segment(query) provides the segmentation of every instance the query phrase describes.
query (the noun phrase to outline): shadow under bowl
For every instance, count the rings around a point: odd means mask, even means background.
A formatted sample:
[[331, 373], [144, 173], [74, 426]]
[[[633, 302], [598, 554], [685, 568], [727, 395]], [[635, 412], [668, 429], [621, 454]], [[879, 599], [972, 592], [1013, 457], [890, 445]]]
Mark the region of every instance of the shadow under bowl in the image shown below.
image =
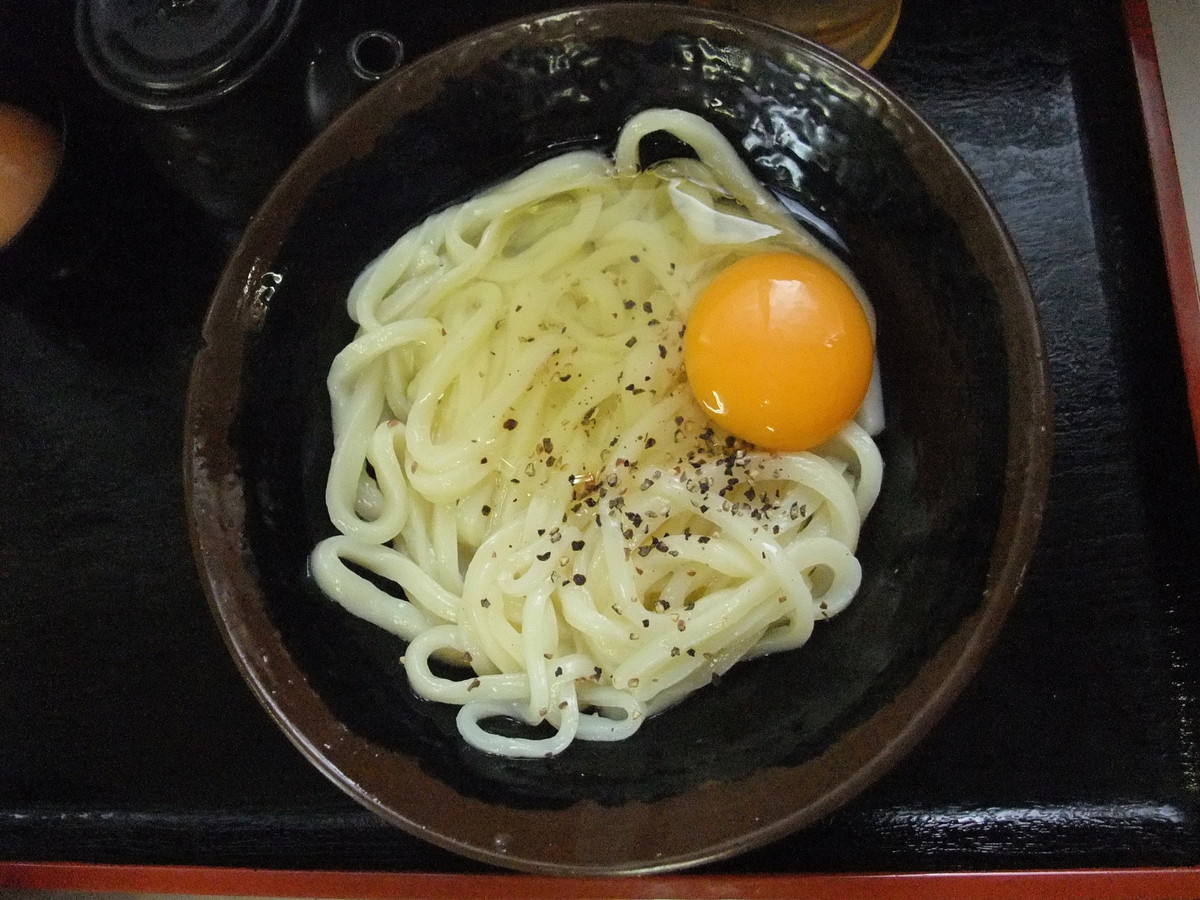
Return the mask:
[[[1035, 544], [1048, 476], [1050, 400], [1035, 307], [1013, 246], [980, 188], [948, 146], [897, 97], [859, 69], [785, 31], [667, 4], [622, 4], [534, 17], [489, 29], [416, 60], [352, 107], [303, 153], [252, 220], [216, 291], [190, 384], [184, 461], [195, 552], [217, 621], [249, 684], [286, 734], [325, 775], [365, 806], [417, 836], [479, 860], [534, 872], [586, 874], [664, 871], [727, 857], [808, 825], [863, 790], [924, 736], [969, 680], [1006, 617]], [[879, 440], [886, 464], [883, 490], [859, 543], [864, 581], [857, 599], [799, 650], [738, 665], [723, 680], [646, 722], [633, 738], [617, 744], [576, 744], [553, 760], [504, 760], [478, 753], [459, 739], [452, 709], [415, 698], [398, 663], [404, 645], [325, 600], [308, 576], [307, 555], [330, 531], [322, 494], [332, 445], [325, 379], [332, 356], [353, 334], [343, 301], [357, 272], [426, 215], [549, 156], [577, 146], [610, 149], [623, 122], [641, 109], [664, 106], [699, 112], [726, 134], [758, 177], [800, 217], [815, 221], [863, 282], [876, 307], [887, 428]]]

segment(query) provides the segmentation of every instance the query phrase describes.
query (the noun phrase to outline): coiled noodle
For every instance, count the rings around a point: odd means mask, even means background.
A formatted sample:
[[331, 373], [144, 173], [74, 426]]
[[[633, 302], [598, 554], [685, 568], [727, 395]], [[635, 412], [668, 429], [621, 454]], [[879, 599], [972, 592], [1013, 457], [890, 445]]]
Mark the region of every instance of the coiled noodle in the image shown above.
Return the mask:
[[[612, 742], [632, 735], [642, 721], [747, 657], [798, 647], [809, 638], [816, 620], [834, 615], [854, 597], [862, 575], [854, 553], [861, 523], [878, 494], [883, 464], [870, 434], [880, 422], [870, 409], [817, 452], [765, 453], [713, 428], [691, 396], [683, 373], [681, 339], [694, 295], [720, 269], [746, 254], [785, 247], [815, 254], [844, 270], [782, 211], [711, 124], [680, 111], [654, 110], [633, 118], [621, 134], [613, 160], [593, 152], [567, 153], [430, 218], [405, 234], [359, 276], [347, 301], [359, 334], [335, 359], [328, 377], [335, 445], [325, 500], [338, 533], [313, 550], [311, 569], [322, 590], [353, 613], [408, 640], [403, 662], [413, 689], [424, 698], [460, 706], [458, 728], [467, 742], [487, 752], [516, 756], [557, 755], [576, 739]], [[697, 157], [639, 169], [638, 146], [642, 136], [663, 129], [692, 146]]]

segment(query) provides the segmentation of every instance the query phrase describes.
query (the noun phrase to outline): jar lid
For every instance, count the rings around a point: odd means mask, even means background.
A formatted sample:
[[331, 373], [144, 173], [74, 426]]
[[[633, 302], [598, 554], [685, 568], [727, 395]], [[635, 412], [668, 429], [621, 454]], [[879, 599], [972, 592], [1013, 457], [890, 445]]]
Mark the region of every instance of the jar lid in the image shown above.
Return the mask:
[[102, 86], [121, 99], [147, 109], [178, 109], [201, 105], [229, 92], [250, 78], [266, 64], [293, 29], [303, 0], [81, 0], [76, 7], [76, 43], [91, 73]]

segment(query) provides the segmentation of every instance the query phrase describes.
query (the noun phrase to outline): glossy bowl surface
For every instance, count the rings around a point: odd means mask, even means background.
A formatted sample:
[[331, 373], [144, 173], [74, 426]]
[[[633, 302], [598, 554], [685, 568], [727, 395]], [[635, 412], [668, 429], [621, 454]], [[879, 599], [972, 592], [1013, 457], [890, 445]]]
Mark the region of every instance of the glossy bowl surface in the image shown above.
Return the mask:
[[[863, 71], [784, 31], [679, 6], [620, 4], [530, 18], [493, 28], [416, 60], [355, 105], [305, 150], [252, 220], [217, 289], [193, 372], [186, 421], [185, 466], [195, 552], [220, 629], [250, 685], [287, 735], [320, 770], [365, 806], [418, 836], [476, 859], [525, 870], [565, 874], [663, 871], [726, 857], [812, 823], [867, 787], [925, 734], [972, 676], [1011, 606], [1038, 532], [1048, 473], [1050, 403], [1036, 312], [1021, 266], [997, 216], [961, 162], [911, 110]], [[876, 304], [887, 428], [880, 440], [886, 467], [883, 491], [859, 545], [866, 580], [857, 599], [798, 651], [739, 665], [719, 683], [645, 723], [635, 737], [619, 744], [576, 744], [556, 759], [509, 761], [481, 755], [458, 739], [453, 710], [415, 699], [399, 666], [400, 642], [349, 616], [313, 588], [305, 562], [312, 545], [330, 531], [322, 498], [331, 441], [324, 381], [332, 355], [352, 334], [343, 299], [362, 266], [427, 214], [554, 153], [580, 146], [608, 147], [633, 112], [671, 105], [706, 115], [733, 141], [755, 173], [799, 215], [819, 223], [833, 248], [845, 253]]]

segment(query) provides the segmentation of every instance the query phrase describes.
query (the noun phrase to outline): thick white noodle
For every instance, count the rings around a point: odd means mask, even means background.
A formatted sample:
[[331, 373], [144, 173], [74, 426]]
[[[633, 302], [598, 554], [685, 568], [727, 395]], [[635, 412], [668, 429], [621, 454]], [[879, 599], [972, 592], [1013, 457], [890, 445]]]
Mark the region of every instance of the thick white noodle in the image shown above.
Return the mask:
[[[413, 690], [430, 700], [459, 705], [458, 726], [465, 741], [489, 753], [531, 757], [559, 754], [574, 740], [620, 740], [635, 732], [645, 718], [712, 680], [742, 658], [800, 646], [815, 626], [850, 603], [862, 579], [855, 549], [861, 524], [879, 492], [883, 465], [871, 433], [883, 424], [877, 380], [868, 409], [825, 446], [806, 453], [768, 454], [713, 428], [687, 390], [680, 341], [694, 295], [717, 272], [741, 256], [781, 247], [819, 255], [858, 289], [850, 273], [786, 216], [712, 124], [680, 111], [653, 110], [634, 117], [622, 132], [613, 161], [586, 151], [561, 156], [425, 221], [405, 235], [360, 274], [347, 301], [359, 335], [337, 356], [329, 375], [335, 448], [327, 485], [327, 506], [339, 534], [317, 545], [310, 562], [317, 584], [349, 611], [408, 640], [404, 661]], [[637, 155], [641, 137], [663, 129], [691, 145], [698, 157], [643, 171]], [[527, 723], [497, 728], [499, 718]]]

